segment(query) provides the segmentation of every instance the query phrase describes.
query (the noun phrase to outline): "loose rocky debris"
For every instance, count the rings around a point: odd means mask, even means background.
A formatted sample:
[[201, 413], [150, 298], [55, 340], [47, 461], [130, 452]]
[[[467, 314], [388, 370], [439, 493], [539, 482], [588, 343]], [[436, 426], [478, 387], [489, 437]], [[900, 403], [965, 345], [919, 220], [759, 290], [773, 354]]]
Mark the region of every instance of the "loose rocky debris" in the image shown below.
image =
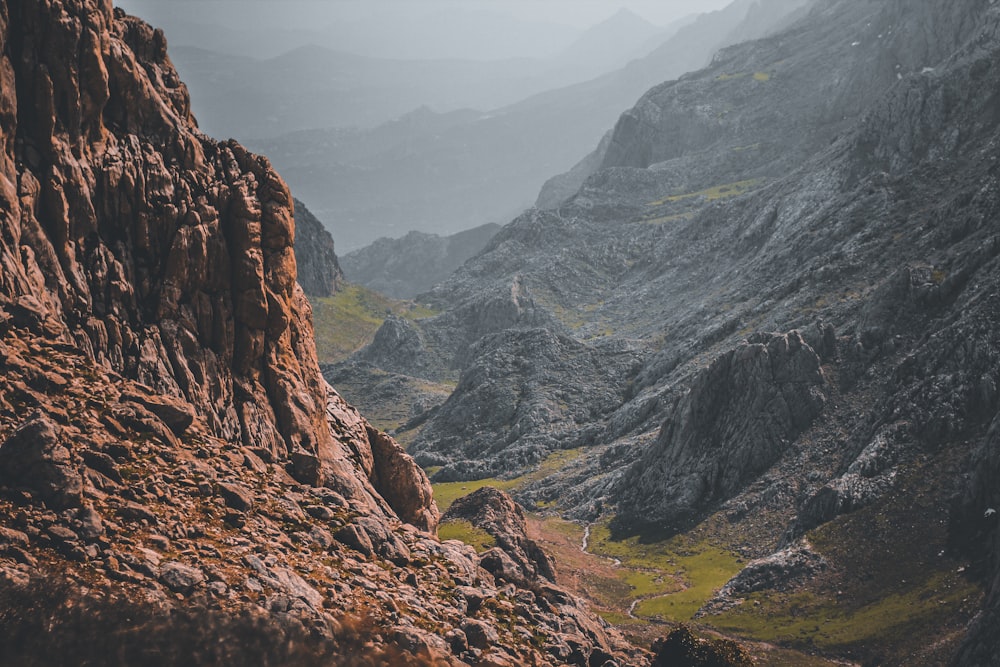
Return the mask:
[[[343, 614], [367, 614], [377, 626], [372, 641], [397, 647], [403, 654], [456, 664], [638, 664], [644, 657], [554, 582], [551, 562], [523, 536], [523, 514], [506, 496], [494, 514], [496, 525], [508, 531], [499, 548], [483, 555], [461, 542], [443, 542], [408, 523], [367, 513], [365, 505], [326, 488], [298, 483], [282, 462], [267, 463], [243, 446], [216, 438], [200, 416], [181, 433], [140, 429], [142, 421], [111, 433], [106, 423], [125, 398], [147, 388], [106, 374], [78, 353], [40, 339], [27, 342], [13, 329], [0, 342], [0, 356], [6, 361], [0, 395], [11, 398], [27, 376], [44, 371], [62, 379], [63, 390], [50, 396], [31, 392], [34, 414], [7, 402], [0, 410], [0, 527], [0, 576], [10, 584], [27, 584], [38, 572], [54, 572], [99, 594], [110, 593], [144, 604], [184, 607], [199, 603], [237, 616], [248, 611], [293, 619], [309, 628], [332, 627]], [[38, 469], [21, 477], [24, 460]], [[547, 578], [536, 575], [542, 564]]]

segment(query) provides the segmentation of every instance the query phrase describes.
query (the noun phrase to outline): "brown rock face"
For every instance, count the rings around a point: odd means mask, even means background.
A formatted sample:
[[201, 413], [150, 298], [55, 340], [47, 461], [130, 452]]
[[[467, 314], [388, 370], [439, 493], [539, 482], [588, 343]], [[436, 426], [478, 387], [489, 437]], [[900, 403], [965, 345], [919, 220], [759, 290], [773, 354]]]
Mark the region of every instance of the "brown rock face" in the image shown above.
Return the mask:
[[[2, 0], [0, 10], [0, 304], [11, 317], [27, 317], [109, 369], [190, 404], [220, 438], [270, 452], [274, 460], [316, 460], [313, 482], [324, 483], [337, 476], [358, 477], [355, 462], [340, 456], [347, 446], [335, 441], [326, 419], [327, 388], [318, 371], [309, 305], [296, 281], [295, 234], [290, 191], [264, 158], [252, 155], [235, 142], [217, 143], [199, 132], [191, 115], [188, 94], [168, 58], [163, 33], [113, 8], [110, 0]], [[383, 505], [366, 477], [348, 482], [357, 498], [372, 507]], [[424, 508], [406, 510], [413, 517], [430, 511], [430, 499], [416, 494]], [[418, 469], [394, 475], [420, 479]]]
[[50, 506], [56, 509], [79, 507], [82, 503], [83, 481], [79, 463], [74, 461], [72, 453], [60, 436], [60, 428], [44, 415], [40, 415], [23, 424], [0, 447], [0, 482], [17, 487], [23, 487], [36, 493]]
[[493, 536], [499, 546], [528, 577], [541, 577], [550, 581], [555, 581], [556, 577], [554, 564], [549, 556], [532, 540], [527, 537], [525, 519], [522, 508], [506, 493], [493, 487], [485, 487], [455, 501], [442, 518], [443, 520], [454, 519], [466, 520]]

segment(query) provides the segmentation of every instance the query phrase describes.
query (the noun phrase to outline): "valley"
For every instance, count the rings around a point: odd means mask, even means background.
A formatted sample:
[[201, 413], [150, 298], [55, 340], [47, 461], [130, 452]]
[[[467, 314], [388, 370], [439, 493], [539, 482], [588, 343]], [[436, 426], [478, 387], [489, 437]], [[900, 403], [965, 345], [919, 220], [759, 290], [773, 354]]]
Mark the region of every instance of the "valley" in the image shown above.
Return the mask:
[[[418, 300], [439, 310], [437, 316], [392, 325], [393, 337], [374, 342], [358, 355], [383, 372], [418, 378], [458, 377], [454, 391], [436, 404], [413, 402], [412, 419], [395, 430], [444, 498], [492, 484], [509, 491], [531, 514], [532, 535], [571, 565], [573, 587], [627, 633], [635, 621], [691, 621], [710, 631], [857, 664], [943, 664], [979, 640], [966, 638], [986, 598], [973, 566], [988, 530], [969, 543], [954, 532], [962, 521], [974, 526], [967, 479], [992, 446], [996, 403], [995, 281], [997, 200], [993, 100], [964, 87], [974, 76], [991, 76], [995, 11], [986, 6], [905, 10], [897, 3], [876, 8], [843, 1], [818, 9], [782, 34], [720, 51], [708, 68], [651, 89], [586, 160], [556, 183], [580, 183], [568, 196], [542, 193], [545, 206], [527, 211], [501, 230], [480, 253]], [[588, 527], [599, 559], [588, 558], [577, 549]], [[361, 384], [351, 397], [370, 414]], [[563, 452], [573, 454], [558, 471], [549, 467]], [[937, 26], [935, 41], [920, 37], [927, 25]], [[408, 351], [402, 364], [385, 342]]]
[[[1000, 391], [1000, 7], [990, 0], [943, 3], [927, 0], [744, 0], [660, 30], [623, 11], [563, 53], [563, 64], [596, 79], [538, 83], [553, 72], [523, 62], [395, 60], [307, 46], [270, 58], [168, 48], [165, 33], [103, 0], [0, 0], [0, 664], [138, 664], [579, 666], [879, 665], [989, 667], [1000, 653]], [[201, 130], [183, 69], [191, 66], [212, 133], [230, 127], [269, 158]], [[416, 107], [454, 84], [493, 112]]]

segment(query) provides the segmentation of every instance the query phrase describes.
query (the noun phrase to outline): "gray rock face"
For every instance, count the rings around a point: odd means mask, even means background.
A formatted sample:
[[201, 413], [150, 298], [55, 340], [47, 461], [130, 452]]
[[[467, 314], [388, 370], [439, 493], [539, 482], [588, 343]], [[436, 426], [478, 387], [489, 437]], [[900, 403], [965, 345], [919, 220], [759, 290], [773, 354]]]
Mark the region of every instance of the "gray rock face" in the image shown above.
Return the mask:
[[790, 536], [797, 536], [836, 517], [871, 505], [883, 496], [892, 487], [897, 475], [896, 463], [904, 458], [905, 452], [913, 445], [906, 428], [894, 426], [881, 429], [872, 440], [850, 464], [842, 475], [828, 482], [804, 501], [790, 530]]
[[[746, 177], [749, 164], [772, 168], [790, 158], [795, 162], [846, 130], [871, 101], [881, 96], [899, 77], [920, 73], [930, 63], [940, 62], [960, 46], [977, 20], [968, 5], [940, 4], [903, 12], [898, 6], [882, 10], [839, 2], [815, 5], [809, 22], [774, 38], [730, 47], [720, 52], [711, 65], [715, 78], [693, 77], [655, 87], [619, 119], [600, 168], [624, 167], [644, 169], [698, 153], [703, 164], [697, 172], [681, 176], [686, 179], [712, 178], [708, 185], [728, 182], [724, 176], [737, 170]], [[729, 150], [735, 146], [770, 155], [771, 159], [752, 158], [748, 164], [742, 151]], [[763, 116], [773, 115], [776, 105], [784, 122], [768, 122]], [[781, 60], [794, 54], [794, 66], [784, 67]], [[700, 189], [695, 182], [684, 183], [689, 191]], [[662, 176], [676, 177], [680, 174], [661, 170]], [[933, 30], [934, 39], [927, 39], [928, 30]]]
[[338, 289], [344, 278], [335, 250], [334, 239], [319, 220], [310, 212], [302, 202], [296, 199], [294, 203], [294, 216], [296, 231], [294, 249], [298, 272], [297, 276], [299, 284], [307, 295], [318, 297], [332, 296]]
[[[597, 514], [618, 503], [632, 521], [677, 524], [736, 499], [727, 517], [750, 530], [758, 508], [779, 524], [762, 539], [792, 539], [801, 530], [863, 507], [865, 521], [916, 493], [905, 481], [917, 471], [961, 492], [953, 514], [956, 539], [977, 563], [990, 589], [988, 607], [969, 639], [962, 664], [989, 664], [996, 654], [996, 515], [996, 427], [986, 435], [999, 407], [1000, 173], [995, 156], [1000, 130], [995, 91], [1000, 89], [1000, 7], [986, 0], [964, 3], [843, 1], [819, 4], [788, 32], [722, 52], [708, 69], [653, 89], [618, 127], [604, 166], [558, 210], [528, 212], [503, 229], [486, 249], [430, 294], [458, 331], [461, 309], [483, 290], [498, 293], [516, 276], [567, 337], [597, 348], [593, 338], [628, 340], [641, 349], [639, 370], [591, 431], [597, 448], [585, 466], [544, 488], [546, 494]], [[475, 345], [457, 363], [469, 378], [426, 426], [441, 448], [421, 445], [422, 461], [454, 464], [462, 446], [452, 432], [502, 448], [477, 454], [498, 461], [532, 436], [509, 441], [496, 425], [470, 430], [470, 419], [490, 413], [457, 406], [503, 406], [505, 401], [476, 398], [509, 396], [524, 383], [536, 397], [580, 375], [542, 373], [550, 346], [521, 346], [526, 356], [497, 354], [527, 332], [515, 326]], [[915, 523], [937, 552], [947, 549], [938, 531]], [[754, 337], [753, 331], [801, 331], [801, 335]], [[920, 466], [927, 455], [949, 464], [931, 471]], [[983, 446], [974, 462], [964, 460], [972, 442]], [[497, 394], [484, 392], [495, 366]], [[491, 469], [468, 467], [468, 474], [491, 473]]]
[[995, 631], [1000, 617], [1000, 491], [996, 483], [1000, 470], [1000, 414], [998, 414], [975, 455], [973, 478], [962, 497], [958, 498], [953, 516], [952, 534], [955, 545], [970, 556], [986, 585], [987, 597], [983, 612], [976, 618], [954, 664], [965, 667], [986, 667], [994, 663], [996, 656], [1000, 654], [1000, 638]]
[[718, 613], [739, 604], [744, 598], [752, 593], [765, 590], [774, 590], [783, 591], [811, 577], [828, 567], [827, 562], [806, 543], [800, 543], [763, 558], [752, 561], [738, 574], [725, 584], [699, 612], [699, 615]]
[[412, 232], [399, 239], [382, 238], [363, 248], [349, 253], [342, 258], [341, 263], [348, 279], [394, 298], [410, 299], [430, 289], [437, 283], [443, 280], [470, 258], [482, 250], [500, 229], [498, 224], [487, 224], [449, 236]]
[[720, 357], [694, 381], [689, 392], [677, 400], [654, 445], [624, 478], [620, 489], [621, 507], [626, 521], [661, 523], [680, 521], [737, 492], [745, 483], [768, 469], [821, 411], [825, 401], [821, 388], [825, 384], [817, 354], [806, 345], [797, 331], [784, 335], [756, 335], [747, 344]]
[[547, 329], [510, 330], [486, 337], [470, 350], [471, 363], [464, 371], [454, 393], [437, 412], [410, 448], [419, 463], [446, 465], [436, 476], [437, 480], [467, 479], [517, 472], [540, 461], [555, 448], [588, 444], [592, 424], [600, 421], [611, 408], [620, 404], [629, 373], [634, 368], [635, 356], [624, 350], [593, 347]]

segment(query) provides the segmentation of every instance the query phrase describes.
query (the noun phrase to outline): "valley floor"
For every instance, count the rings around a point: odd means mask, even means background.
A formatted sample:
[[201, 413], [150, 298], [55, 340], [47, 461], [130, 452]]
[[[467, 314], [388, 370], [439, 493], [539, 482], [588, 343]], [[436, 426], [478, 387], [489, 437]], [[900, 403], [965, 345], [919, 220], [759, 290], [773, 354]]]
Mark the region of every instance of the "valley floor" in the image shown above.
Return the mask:
[[[654, 535], [613, 536], [609, 518], [588, 525], [559, 518], [554, 509], [537, 507], [527, 514], [528, 535], [554, 558], [559, 583], [589, 601], [595, 610], [636, 645], [645, 647], [683, 622], [702, 634], [732, 637], [747, 647], [760, 665], [858, 665], [862, 664], [939, 665], [955, 652], [967, 624], [981, 604], [981, 591], [965, 574], [965, 565], [921, 537], [920, 545], [906, 538], [918, 520], [933, 526], [942, 544], [946, 542], [947, 504], [926, 470], [947, 467], [947, 460], [928, 459], [909, 472], [913, 492], [890, 499], [881, 507], [844, 516], [806, 535], [808, 544], [826, 563], [819, 572], [776, 590], [751, 593], [709, 613], [705, 607], [724, 585], [748, 565], [756, 554], [746, 553], [747, 530], [753, 531], [751, 523], [716, 514], [686, 533], [665, 538]], [[444, 510], [458, 497], [492, 484], [517, 495], [518, 490], [579, 458], [580, 451], [553, 454], [538, 472], [512, 480], [486, 480], [435, 485], [435, 495]], [[462, 539], [476, 546], [477, 533], [444, 523], [441, 536]], [[920, 648], [911, 646], [914, 636], [927, 637]]]

